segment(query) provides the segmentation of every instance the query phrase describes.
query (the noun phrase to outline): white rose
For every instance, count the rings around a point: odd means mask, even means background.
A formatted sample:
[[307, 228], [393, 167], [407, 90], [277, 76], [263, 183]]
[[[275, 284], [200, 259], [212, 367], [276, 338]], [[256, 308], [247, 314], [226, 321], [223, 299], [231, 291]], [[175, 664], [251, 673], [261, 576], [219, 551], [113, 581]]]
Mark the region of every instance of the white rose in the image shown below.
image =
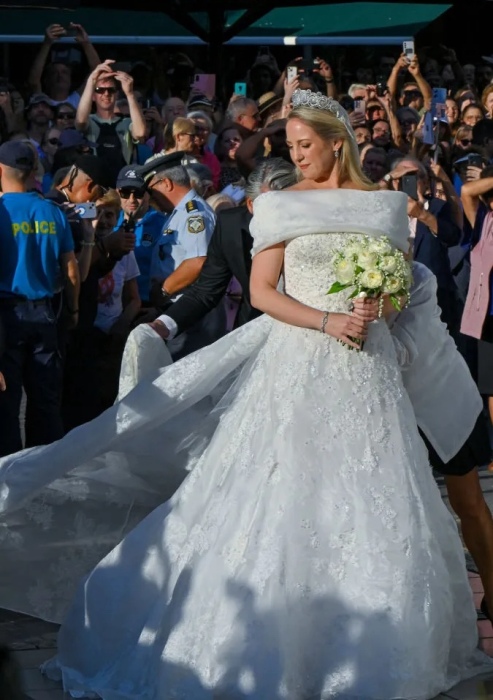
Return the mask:
[[335, 264], [334, 269], [336, 280], [341, 284], [349, 284], [353, 282], [355, 275], [355, 267], [353, 263], [345, 259], [341, 259], [338, 263]]
[[381, 287], [384, 281], [384, 276], [382, 272], [376, 269], [370, 269], [364, 271], [360, 276], [359, 281], [359, 285], [364, 288], [373, 290]]
[[380, 239], [375, 239], [370, 242], [369, 247], [369, 251], [380, 254], [387, 254], [392, 252], [392, 247], [385, 238], [378, 238]]
[[371, 269], [375, 267], [378, 261], [378, 255], [375, 253], [368, 250], [362, 250], [359, 254], [357, 260], [358, 265], [365, 270]]
[[401, 280], [397, 277], [393, 276], [388, 276], [385, 280], [383, 291], [389, 294], [395, 294], [401, 290], [403, 285]]
[[344, 250], [344, 254], [345, 258], [350, 259], [354, 259], [363, 251], [363, 247], [360, 243], [356, 241], [352, 241], [346, 246]]
[[396, 257], [392, 255], [383, 255], [380, 261], [380, 269], [387, 273], [394, 273], [398, 266], [398, 262]]

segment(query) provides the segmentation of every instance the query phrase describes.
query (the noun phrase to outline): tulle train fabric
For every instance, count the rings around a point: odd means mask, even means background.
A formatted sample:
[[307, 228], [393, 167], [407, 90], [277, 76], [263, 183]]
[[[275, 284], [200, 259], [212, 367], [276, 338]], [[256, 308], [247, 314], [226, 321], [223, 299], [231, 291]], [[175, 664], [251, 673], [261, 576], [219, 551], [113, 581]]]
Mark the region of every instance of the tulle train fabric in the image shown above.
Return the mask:
[[444, 507], [428, 466], [425, 449], [416, 431], [411, 407], [403, 389], [389, 333], [381, 322], [373, 328], [366, 352], [356, 354], [317, 334], [275, 323], [264, 345], [248, 365], [234, 402], [224, 414], [207, 450], [173, 498], [156, 509], [101, 562], [80, 587], [59, 636], [59, 657], [45, 669], [74, 693], [91, 690], [106, 700], [210, 699], [305, 700], [312, 698], [428, 698], [491, 666], [477, 649], [476, 617], [455, 522]]

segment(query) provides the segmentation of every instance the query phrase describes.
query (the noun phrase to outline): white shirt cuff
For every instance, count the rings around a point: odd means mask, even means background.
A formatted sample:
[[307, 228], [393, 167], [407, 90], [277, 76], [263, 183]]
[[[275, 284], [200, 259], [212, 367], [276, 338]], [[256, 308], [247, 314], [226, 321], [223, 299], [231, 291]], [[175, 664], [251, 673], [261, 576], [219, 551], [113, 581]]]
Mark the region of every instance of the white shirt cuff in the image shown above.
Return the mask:
[[166, 315], [160, 315], [156, 320], [160, 321], [166, 326], [169, 331], [169, 335], [168, 336], [167, 341], [174, 339], [178, 332], [178, 327], [176, 323], [173, 319]]

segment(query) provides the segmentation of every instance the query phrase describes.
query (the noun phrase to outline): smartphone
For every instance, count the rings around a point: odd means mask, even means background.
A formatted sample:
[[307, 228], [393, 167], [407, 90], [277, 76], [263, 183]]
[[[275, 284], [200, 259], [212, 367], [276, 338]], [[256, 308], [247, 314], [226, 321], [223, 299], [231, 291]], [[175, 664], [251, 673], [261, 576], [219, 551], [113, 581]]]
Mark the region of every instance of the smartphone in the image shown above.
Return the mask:
[[407, 195], [411, 198], [417, 201], [418, 200], [417, 179], [417, 175], [413, 173], [409, 174], [403, 175], [401, 179], [401, 190]]
[[383, 97], [386, 93], [388, 91], [388, 87], [386, 83], [384, 82], [377, 82], [376, 87], [376, 95], [379, 97]]
[[152, 105], [152, 101], [150, 99], [146, 99], [145, 102], [145, 108], [146, 110], [151, 109]]
[[97, 216], [97, 210], [95, 202], [87, 202], [79, 204], [74, 208], [74, 212], [79, 218], [84, 219], [95, 219]]
[[468, 157], [468, 166], [472, 166], [483, 169], [483, 160], [481, 155], [477, 154], [469, 154]]
[[235, 95], [246, 96], [247, 92], [247, 84], [244, 82], [236, 82], [234, 86], [234, 93]]
[[75, 38], [77, 35], [77, 29], [72, 27], [66, 27], [66, 36], [70, 38]]
[[298, 70], [297, 66], [288, 66], [287, 71], [287, 83], [291, 83], [296, 79], [298, 74]]
[[403, 52], [407, 59], [410, 63], [412, 58], [415, 54], [415, 45], [413, 40], [409, 41], [404, 41], [403, 44]]
[[357, 112], [365, 113], [366, 111], [366, 101], [362, 99], [355, 99], [354, 102], [354, 111], [359, 111]]
[[194, 77], [194, 81], [192, 87], [198, 90], [210, 100], [214, 99], [216, 92], [216, 74], [196, 74]]

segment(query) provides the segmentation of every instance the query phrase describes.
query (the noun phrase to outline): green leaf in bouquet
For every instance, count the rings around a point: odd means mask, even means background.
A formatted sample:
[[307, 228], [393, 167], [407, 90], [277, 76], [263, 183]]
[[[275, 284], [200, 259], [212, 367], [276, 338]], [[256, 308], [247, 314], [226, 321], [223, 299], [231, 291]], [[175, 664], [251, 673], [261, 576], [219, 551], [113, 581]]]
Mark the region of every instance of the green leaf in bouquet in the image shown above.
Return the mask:
[[400, 312], [402, 309], [399, 299], [399, 298], [394, 295], [390, 295], [390, 300], [393, 306], [396, 310]]
[[334, 282], [331, 287], [328, 291], [327, 294], [331, 294], [338, 293], [347, 289], [350, 285], [346, 284], [342, 284], [338, 282]]
[[348, 300], [351, 299], [355, 298], [358, 294], [359, 293], [358, 289], [355, 289], [348, 298]]

